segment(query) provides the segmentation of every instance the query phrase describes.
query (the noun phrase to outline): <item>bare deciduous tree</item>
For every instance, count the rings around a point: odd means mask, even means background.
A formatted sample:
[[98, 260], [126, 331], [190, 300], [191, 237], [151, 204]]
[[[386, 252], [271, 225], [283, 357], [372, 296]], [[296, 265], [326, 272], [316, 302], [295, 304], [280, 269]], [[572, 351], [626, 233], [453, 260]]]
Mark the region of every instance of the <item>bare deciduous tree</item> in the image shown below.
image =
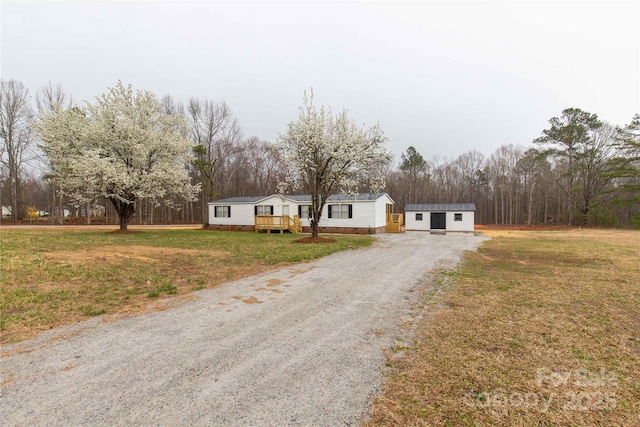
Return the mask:
[[606, 174], [617, 181], [618, 185], [619, 194], [616, 198], [616, 204], [632, 207], [636, 209], [632, 214], [640, 221], [640, 114], [636, 114], [628, 125], [618, 129], [614, 144], [617, 149], [617, 155], [612, 161], [610, 170]]
[[[36, 92], [35, 99], [36, 108], [39, 118], [57, 108], [63, 108], [70, 109], [73, 105], [72, 97], [63, 89], [62, 85], [50, 82], [40, 87], [41, 88]], [[49, 212], [53, 220], [60, 224], [64, 224], [64, 194], [56, 184], [54, 180], [48, 180], [49, 175], [46, 172], [44, 176], [46, 181], [50, 181], [51, 189], [51, 198], [49, 204]], [[48, 157], [42, 157], [41, 160], [47, 170], [51, 172], [52, 168], [48, 161]], [[87, 220], [90, 224], [90, 215], [87, 215]]]
[[606, 191], [611, 179], [610, 175], [605, 173], [615, 155], [615, 148], [613, 144], [616, 134], [616, 128], [608, 123], [604, 122], [598, 127], [591, 130], [589, 140], [580, 146], [576, 153], [574, 166], [576, 179], [576, 196], [575, 205], [582, 215], [582, 223], [587, 224], [587, 216], [591, 210], [611, 198], [611, 193]]
[[66, 108], [71, 108], [73, 105], [73, 99], [64, 89], [60, 84], [54, 85], [51, 81], [39, 88], [35, 95], [36, 110], [39, 116], [51, 111], [55, 108], [59, 107]]
[[238, 150], [238, 145], [242, 137], [242, 133], [237, 120], [233, 115], [231, 109], [224, 101], [217, 103], [207, 99], [190, 98], [186, 108], [186, 115], [191, 125], [191, 137], [194, 144], [194, 153], [196, 157], [194, 163], [202, 189], [201, 198], [203, 219], [207, 214], [207, 203], [211, 197], [225, 195], [226, 187], [233, 177], [233, 172], [231, 167], [233, 156]]
[[284, 179], [285, 167], [281, 157], [276, 148], [270, 142], [254, 137], [250, 137], [243, 144], [238, 154], [238, 164], [234, 166], [234, 170], [242, 170], [243, 174], [237, 174], [240, 179], [241, 184], [247, 195], [263, 195], [275, 193], [277, 190], [278, 183]]
[[16, 221], [22, 219], [25, 207], [22, 202], [21, 181], [22, 168], [26, 160], [26, 153], [32, 142], [32, 134], [31, 130], [33, 118], [33, 113], [30, 106], [29, 91], [21, 82], [14, 80], [2, 80], [0, 92], [0, 136], [2, 143], [0, 158], [2, 166], [6, 169], [9, 191], [9, 201], [11, 208], [11, 220]]

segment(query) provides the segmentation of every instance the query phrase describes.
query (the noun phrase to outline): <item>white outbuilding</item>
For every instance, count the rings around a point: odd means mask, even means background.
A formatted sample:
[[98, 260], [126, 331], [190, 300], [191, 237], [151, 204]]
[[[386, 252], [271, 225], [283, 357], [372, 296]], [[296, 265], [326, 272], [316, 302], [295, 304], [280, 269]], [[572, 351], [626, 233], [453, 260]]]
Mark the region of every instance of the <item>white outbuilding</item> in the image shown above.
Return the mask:
[[[269, 196], [245, 197], [234, 197], [212, 201], [208, 205], [208, 221], [210, 229], [252, 231], [271, 231], [310, 232], [311, 195], [276, 195]], [[319, 225], [319, 231], [325, 233], [350, 233], [369, 234], [394, 231], [400, 231], [401, 215], [393, 214], [393, 201], [387, 193], [365, 193], [353, 195], [331, 195], [324, 207]]]
[[439, 231], [473, 232], [475, 219], [475, 204], [471, 203], [466, 203], [462, 204], [409, 204], [405, 206], [405, 222], [406, 230]]

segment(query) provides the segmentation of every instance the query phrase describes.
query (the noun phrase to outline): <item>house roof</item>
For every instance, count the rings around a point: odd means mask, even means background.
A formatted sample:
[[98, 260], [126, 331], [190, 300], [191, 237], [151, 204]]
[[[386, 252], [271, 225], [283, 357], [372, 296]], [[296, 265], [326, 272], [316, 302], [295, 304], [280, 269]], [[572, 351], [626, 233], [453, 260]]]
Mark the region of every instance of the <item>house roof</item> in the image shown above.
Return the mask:
[[[374, 201], [386, 195], [391, 199], [386, 193], [359, 193], [361, 194], [349, 195], [330, 195], [327, 201], [329, 202], [342, 201]], [[216, 200], [209, 202], [215, 204], [227, 203], [230, 204], [251, 203], [255, 203], [273, 196], [279, 196], [275, 194], [271, 196], [268, 196], [234, 197]], [[311, 202], [311, 195], [283, 195], [284, 198], [297, 202]]]
[[[341, 201], [374, 201], [387, 194], [385, 193], [361, 193], [353, 195], [342, 195], [334, 194], [329, 196], [327, 200], [328, 202]], [[298, 202], [311, 202], [311, 195], [289, 195], [291, 196], [284, 196]]]
[[254, 203], [259, 201], [268, 197], [269, 196], [252, 196], [248, 197], [233, 197], [222, 199], [215, 200], [209, 203], [228, 203], [232, 204], [243, 203]]
[[461, 203], [459, 204], [407, 204], [405, 207], [405, 211], [476, 211], [475, 203]]

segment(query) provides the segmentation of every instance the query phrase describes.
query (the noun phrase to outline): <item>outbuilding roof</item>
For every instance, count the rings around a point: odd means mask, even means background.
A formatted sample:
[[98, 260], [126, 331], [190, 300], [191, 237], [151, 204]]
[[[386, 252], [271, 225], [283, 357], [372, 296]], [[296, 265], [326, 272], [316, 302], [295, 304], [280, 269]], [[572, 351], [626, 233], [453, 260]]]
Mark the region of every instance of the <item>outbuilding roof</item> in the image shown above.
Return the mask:
[[405, 211], [424, 211], [428, 212], [443, 211], [476, 211], [475, 203], [461, 203], [459, 204], [407, 204], [405, 207]]

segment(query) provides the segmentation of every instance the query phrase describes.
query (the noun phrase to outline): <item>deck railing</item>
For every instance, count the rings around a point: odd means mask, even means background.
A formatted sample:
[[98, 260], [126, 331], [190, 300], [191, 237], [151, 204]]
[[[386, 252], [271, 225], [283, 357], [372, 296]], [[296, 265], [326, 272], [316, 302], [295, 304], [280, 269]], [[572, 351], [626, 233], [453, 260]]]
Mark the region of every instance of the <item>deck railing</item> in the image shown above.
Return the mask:
[[402, 231], [403, 215], [404, 214], [394, 213], [387, 214], [387, 218], [386, 231], [390, 233], [399, 233]]
[[282, 233], [287, 230], [293, 233], [302, 233], [302, 223], [298, 216], [291, 217], [287, 215], [280, 216], [272, 215], [257, 215], [254, 217], [255, 225], [255, 232], [276, 230]]

